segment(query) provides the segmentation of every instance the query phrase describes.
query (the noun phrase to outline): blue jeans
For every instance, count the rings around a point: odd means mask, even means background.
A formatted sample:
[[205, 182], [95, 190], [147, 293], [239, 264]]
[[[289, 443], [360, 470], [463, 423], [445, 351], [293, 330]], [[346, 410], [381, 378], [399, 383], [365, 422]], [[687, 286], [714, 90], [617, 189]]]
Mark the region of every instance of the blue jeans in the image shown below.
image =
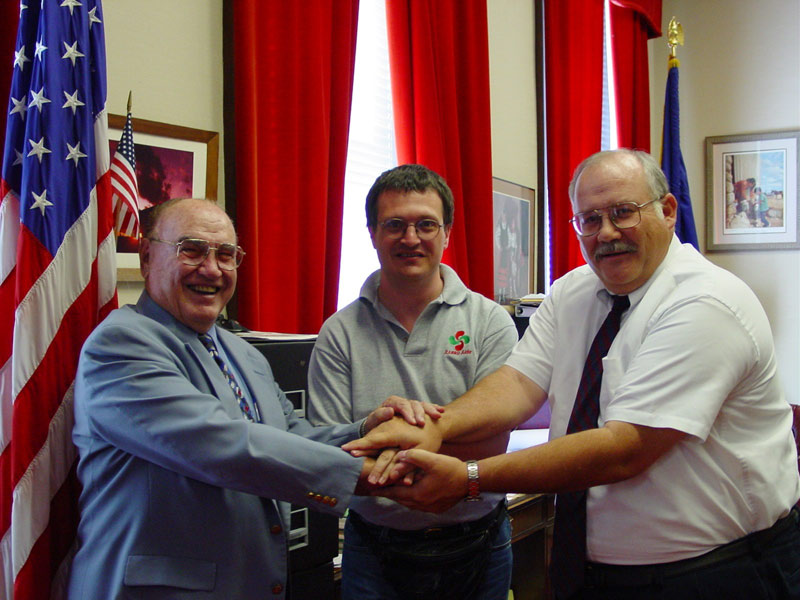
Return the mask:
[[[348, 517], [344, 530], [341, 596], [342, 600], [407, 600], [402, 593], [394, 589], [382, 574], [381, 560], [373, 551], [368, 540], [363, 538]], [[508, 518], [505, 513], [492, 542], [492, 550], [485, 575], [473, 600], [507, 600], [513, 565], [511, 545], [511, 528]], [[415, 578], [415, 572], [408, 572], [409, 579]]]

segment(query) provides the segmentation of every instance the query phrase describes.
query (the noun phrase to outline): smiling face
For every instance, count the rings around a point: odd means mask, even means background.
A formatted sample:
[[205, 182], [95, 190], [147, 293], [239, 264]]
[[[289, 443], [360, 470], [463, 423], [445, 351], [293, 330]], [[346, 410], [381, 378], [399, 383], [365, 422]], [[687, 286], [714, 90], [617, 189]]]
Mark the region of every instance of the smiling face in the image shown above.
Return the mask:
[[[232, 296], [236, 286], [237, 272], [221, 270], [217, 265], [215, 252], [210, 252], [203, 263], [197, 266], [184, 265], [177, 257], [175, 246], [143, 238], [140, 247], [140, 261], [146, 289], [152, 299], [180, 322], [198, 333], [207, 332]], [[211, 242], [236, 244], [237, 240], [233, 225], [225, 212], [210, 201], [193, 199], [178, 202], [162, 213], [150, 237], [175, 243], [188, 238], [203, 239]]]
[[434, 190], [429, 189], [423, 192], [387, 190], [380, 195], [377, 202], [377, 226], [370, 230], [373, 245], [376, 249], [381, 267], [381, 284], [401, 285], [412, 282], [424, 284], [440, 280], [439, 267], [443, 252], [449, 242], [450, 226], [444, 226], [432, 240], [420, 240], [414, 227], [408, 227], [401, 238], [390, 238], [379, 224], [390, 218], [398, 218], [410, 223], [415, 223], [422, 219], [432, 219], [439, 223], [443, 223], [443, 206], [441, 198]]
[[[615, 227], [607, 215], [603, 216], [602, 228], [596, 235], [578, 238], [584, 258], [611, 293], [621, 295], [630, 293], [647, 282], [666, 255], [673, 233], [676, 218], [677, 200], [669, 193], [662, 200], [662, 217], [655, 202], [641, 209], [641, 223], [634, 227], [621, 230]], [[633, 156], [618, 154], [586, 167], [575, 183], [573, 209], [575, 213], [599, 209], [623, 202], [634, 202], [640, 205], [651, 200], [653, 195], [640, 163]]]

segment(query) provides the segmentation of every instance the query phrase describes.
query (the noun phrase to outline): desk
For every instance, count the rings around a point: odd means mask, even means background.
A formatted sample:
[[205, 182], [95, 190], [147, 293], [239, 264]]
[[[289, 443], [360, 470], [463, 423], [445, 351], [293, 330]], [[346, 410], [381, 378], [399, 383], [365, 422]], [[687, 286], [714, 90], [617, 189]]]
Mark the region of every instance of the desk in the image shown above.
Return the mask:
[[550, 598], [548, 567], [551, 547], [554, 515], [554, 496], [549, 494], [515, 494], [509, 496], [508, 510], [512, 529], [513, 567], [511, 588], [514, 594], [514, 600], [537, 600]]

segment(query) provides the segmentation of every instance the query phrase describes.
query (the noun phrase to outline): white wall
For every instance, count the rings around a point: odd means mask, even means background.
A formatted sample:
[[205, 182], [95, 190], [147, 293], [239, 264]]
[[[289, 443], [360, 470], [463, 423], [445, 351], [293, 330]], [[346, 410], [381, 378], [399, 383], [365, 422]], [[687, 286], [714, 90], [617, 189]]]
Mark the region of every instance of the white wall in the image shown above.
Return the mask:
[[[133, 117], [223, 133], [222, 0], [113, 0], [103, 4], [105, 22], [108, 84], [107, 111], [114, 114], [125, 114], [129, 89], [133, 91]], [[136, 302], [142, 287], [141, 283], [119, 282], [118, 289], [120, 304]], [[220, 135], [220, 155], [217, 197], [224, 207], [223, 142]]]
[[535, 189], [539, 199], [540, 192], [537, 180], [536, 114], [534, 18], [533, 0], [487, 0], [489, 35], [489, 45], [491, 100], [493, 176]]
[[[678, 47], [677, 56], [680, 61], [681, 138], [701, 250], [705, 248], [706, 206], [704, 138], [708, 137], [781, 130], [800, 129], [800, 0], [760, 0], [756, 2], [721, 0], [663, 0], [663, 32], [673, 15], [683, 25], [686, 45]], [[769, 316], [775, 339], [782, 379], [788, 401], [800, 405], [800, 251], [763, 250], [707, 253], [709, 259], [739, 276], [756, 292]], [[665, 37], [650, 42], [651, 65], [652, 149], [657, 156], [660, 146], [668, 51]]]

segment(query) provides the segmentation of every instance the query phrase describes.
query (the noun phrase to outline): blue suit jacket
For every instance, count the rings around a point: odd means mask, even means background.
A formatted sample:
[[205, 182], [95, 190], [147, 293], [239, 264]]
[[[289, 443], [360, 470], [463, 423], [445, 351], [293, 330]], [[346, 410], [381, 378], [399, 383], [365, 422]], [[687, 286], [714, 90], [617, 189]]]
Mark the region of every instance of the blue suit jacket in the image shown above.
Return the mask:
[[288, 502], [336, 514], [342, 514], [354, 490], [364, 460], [352, 458], [336, 446], [357, 437], [357, 424], [315, 428], [293, 414], [292, 407], [273, 379], [269, 365], [259, 352], [232, 334], [218, 330], [220, 342], [239, 369], [250, 392], [257, 398], [265, 424], [246, 422], [224, 376], [195, 333], [175, 320], [144, 293], [137, 304], [116, 310], [91, 334], [82, 350], [75, 386], [75, 422], [73, 438], [79, 452], [78, 474], [83, 487], [80, 503], [79, 547], [70, 573], [69, 597], [74, 599], [151, 598], [212, 598], [216, 599], [283, 598], [287, 574]]

